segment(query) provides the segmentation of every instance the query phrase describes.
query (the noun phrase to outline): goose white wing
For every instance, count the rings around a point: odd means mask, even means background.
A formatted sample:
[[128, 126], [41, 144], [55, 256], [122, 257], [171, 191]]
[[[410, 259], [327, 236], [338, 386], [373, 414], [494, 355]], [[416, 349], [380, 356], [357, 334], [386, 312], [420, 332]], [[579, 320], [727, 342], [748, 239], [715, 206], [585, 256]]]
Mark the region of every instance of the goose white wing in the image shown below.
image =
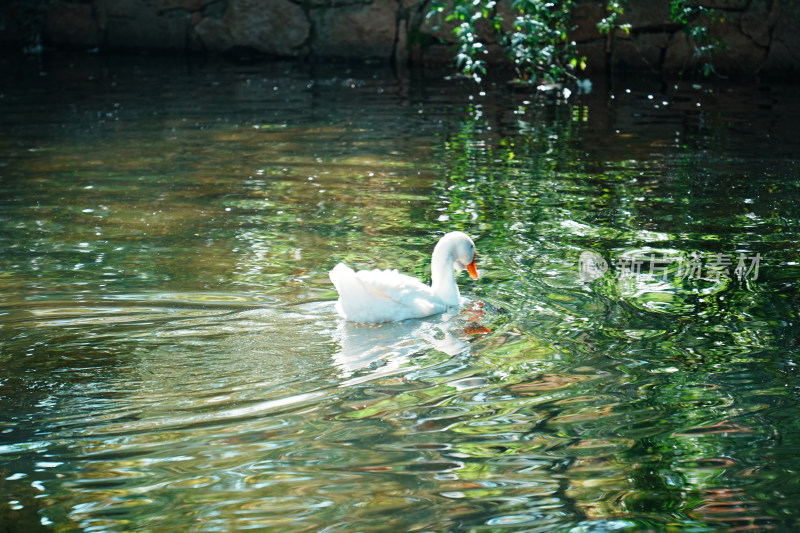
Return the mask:
[[336, 307], [339, 314], [348, 320], [356, 322], [375, 323], [403, 320], [408, 318], [421, 317], [445, 311], [447, 307], [433, 292], [431, 288], [412, 277], [400, 273], [396, 270], [377, 270], [356, 272], [340, 262], [331, 272], [329, 276], [339, 292], [340, 297]]

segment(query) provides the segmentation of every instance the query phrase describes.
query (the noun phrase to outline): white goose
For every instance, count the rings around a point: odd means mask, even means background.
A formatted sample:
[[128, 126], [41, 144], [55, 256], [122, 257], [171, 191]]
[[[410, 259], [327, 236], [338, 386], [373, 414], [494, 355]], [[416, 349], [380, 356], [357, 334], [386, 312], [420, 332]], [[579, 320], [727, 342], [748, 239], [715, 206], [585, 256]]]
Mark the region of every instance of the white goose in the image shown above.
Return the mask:
[[443, 236], [434, 248], [431, 261], [432, 282], [430, 287], [416, 279], [393, 270], [354, 271], [341, 262], [328, 274], [340, 296], [335, 308], [339, 314], [348, 321], [364, 323], [392, 322], [412, 318], [418, 318], [440, 313], [463, 304], [455, 278], [455, 272], [466, 269], [473, 280], [478, 278], [475, 244], [467, 235], [461, 232], [450, 232]]

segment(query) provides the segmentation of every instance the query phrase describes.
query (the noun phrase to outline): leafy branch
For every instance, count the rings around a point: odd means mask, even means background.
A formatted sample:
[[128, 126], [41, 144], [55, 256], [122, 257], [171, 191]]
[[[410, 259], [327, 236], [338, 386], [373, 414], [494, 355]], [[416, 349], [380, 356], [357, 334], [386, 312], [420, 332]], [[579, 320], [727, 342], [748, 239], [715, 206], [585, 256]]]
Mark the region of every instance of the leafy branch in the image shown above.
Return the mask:
[[[562, 83], [574, 78], [587, 67], [586, 59], [578, 53], [577, 44], [569, 39], [569, 31], [573, 28], [572, 17], [577, 0], [512, 0], [507, 8], [500, 9], [497, 0], [432, 0], [427, 15], [428, 20], [443, 20], [452, 26], [457, 48], [455, 56], [456, 66], [462, 74], [480, 83], [488, 70], [487, 57], [490, 50], [484, 39], [494, 37], [498, 45], [503, 49], [514, 68], [518, 79], [527, 83], [537, 82]], [[702, 59], [704, 74], [713, 73], [713, 55], [723, 45], [722, 41], [710, 36], [707, 21], [715, 21], [713, 11], [690, 0], [670, 0], [670, 19], [681, 26], [694, 47], [694, 59]], [[606, 15], [597, 25], [599, 32], [611, 39], [617, 29], [630, 35], [632, 29], [629, 24], [619, 24], [624, 13], [626, 0], [606, 0]]]
[[710, 37], [708, 26], [696, 21], [722, 22], [724, 19], [712, 10], [701, 5], [690, 3], [685, 0], [670, 0], [670, 15], [672, 20], [680, 24], [687, 36], [694, 49], [693, 59], [703, 60], [702, 69], [704, 75], [708, 75], [714, 72], [713, 59], [718, 49], [725, 48], [722, 39]]
[[585, 58], [578, 56], [576, 43], [568, 39], [573, 0], [550, 1], [544, 0], [513, 0], [506, 15], [511, 20], [506, 20], [498, 9], [496, 0], [433, 0], [427, 18], [444, 17], [445, 21], [455, 25], [453, 32], [457, 42], [456, 64], [462, 74], [480, 82], [487, 71], [486, 57], [488, 50], [482, 39], [482, 35], [493, 34], [511, 61], [520, 80], [533, 81], [540, 79], [551, 82], [557, 82], [569, 77], [573, 77], [576, 70], [585, 68]]

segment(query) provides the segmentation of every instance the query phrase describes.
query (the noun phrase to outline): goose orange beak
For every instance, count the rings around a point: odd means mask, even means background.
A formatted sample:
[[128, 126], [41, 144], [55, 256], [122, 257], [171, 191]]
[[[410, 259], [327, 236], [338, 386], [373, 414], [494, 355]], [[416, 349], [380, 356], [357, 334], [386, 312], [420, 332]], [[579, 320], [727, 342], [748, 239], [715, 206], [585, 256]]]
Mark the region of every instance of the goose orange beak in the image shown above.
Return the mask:
[[479, 276], [476, 263], [474, 258], [471, 263], [466, 266], [466, 268], [471, 278], [475, 280], [479, 278]]

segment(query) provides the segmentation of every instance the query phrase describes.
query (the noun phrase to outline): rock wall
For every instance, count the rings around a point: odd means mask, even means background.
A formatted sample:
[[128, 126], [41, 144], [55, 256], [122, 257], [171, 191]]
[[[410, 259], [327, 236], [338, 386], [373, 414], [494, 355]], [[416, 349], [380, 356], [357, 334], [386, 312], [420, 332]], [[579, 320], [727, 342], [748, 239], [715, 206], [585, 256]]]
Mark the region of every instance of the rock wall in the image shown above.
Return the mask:
[[[664, 72], [675, 72], [694, 69], [710, 57], [698, 57], [694, 41], [681, 26], [670, 19], [670, 0], [648, 0], [631, 2], [618, 23], [631, 25], [629, 33], [618, 29], [612, 36], [600, 36], [595, 23], [603, 16], [601, 4], [592, 2], [581, 3], [575, 11], [576, 31], [574, 37], [581, 44], [591, 63], [647, 69]], [[728, 73], [745, 73], [766, 70], [787, 70], [796, 72], [800, 70], [800, 40], [792, 27], [800, 18], [800, 7], [785, 0], [705, 0], [700, 4], [712, 10], [711, 16], [698, 18], [697, 23], [709, 27], [709, 38], [718, 39], [723, 43], [713, 55], [713, 64], [718, 71]]]
[[[44, 0], [35, 15], [12, 7], [0, 8], [0, 40], [19, 42], [31, 39], [31, 18], [35, 18], [36, 31], [45, 45], [70, 48], [139, 49], [224, 53], [238, 50], [269, 57], [308, 59], [342, 58], [347, 59], [393, 61], [404, 64], [452, 63], [452, 28], [435, 29], [425, 18], [429, 0]], [[701, 61], [695, 56], [693, 44], [681, 27], [669, 19], [669, 0], [629, 0], [620, 23], [631, 25], [629, 32], [618, 31], [609, 36], [598, 34], [596, 23], [605, 16], [605, 1], [580, 1], [574, 13], [575, 30], [571, 33], [592, 68], [625, 67], [671, 73], [693, 68]], [[800, 72], [800, 34], [793, 29], [800, 18], [800, 6], [789, 0], [703, 0], [703, 5], [714, 9], [715, 16], [706, 22], [714, 36], [726, 43], [713, 60], [719, 72]], [[501, 48], [488, 37], [490, 57], [499, 61], [504, 57]], [[499, 0], [499, 9], [506, 9], [511, 0]]]

